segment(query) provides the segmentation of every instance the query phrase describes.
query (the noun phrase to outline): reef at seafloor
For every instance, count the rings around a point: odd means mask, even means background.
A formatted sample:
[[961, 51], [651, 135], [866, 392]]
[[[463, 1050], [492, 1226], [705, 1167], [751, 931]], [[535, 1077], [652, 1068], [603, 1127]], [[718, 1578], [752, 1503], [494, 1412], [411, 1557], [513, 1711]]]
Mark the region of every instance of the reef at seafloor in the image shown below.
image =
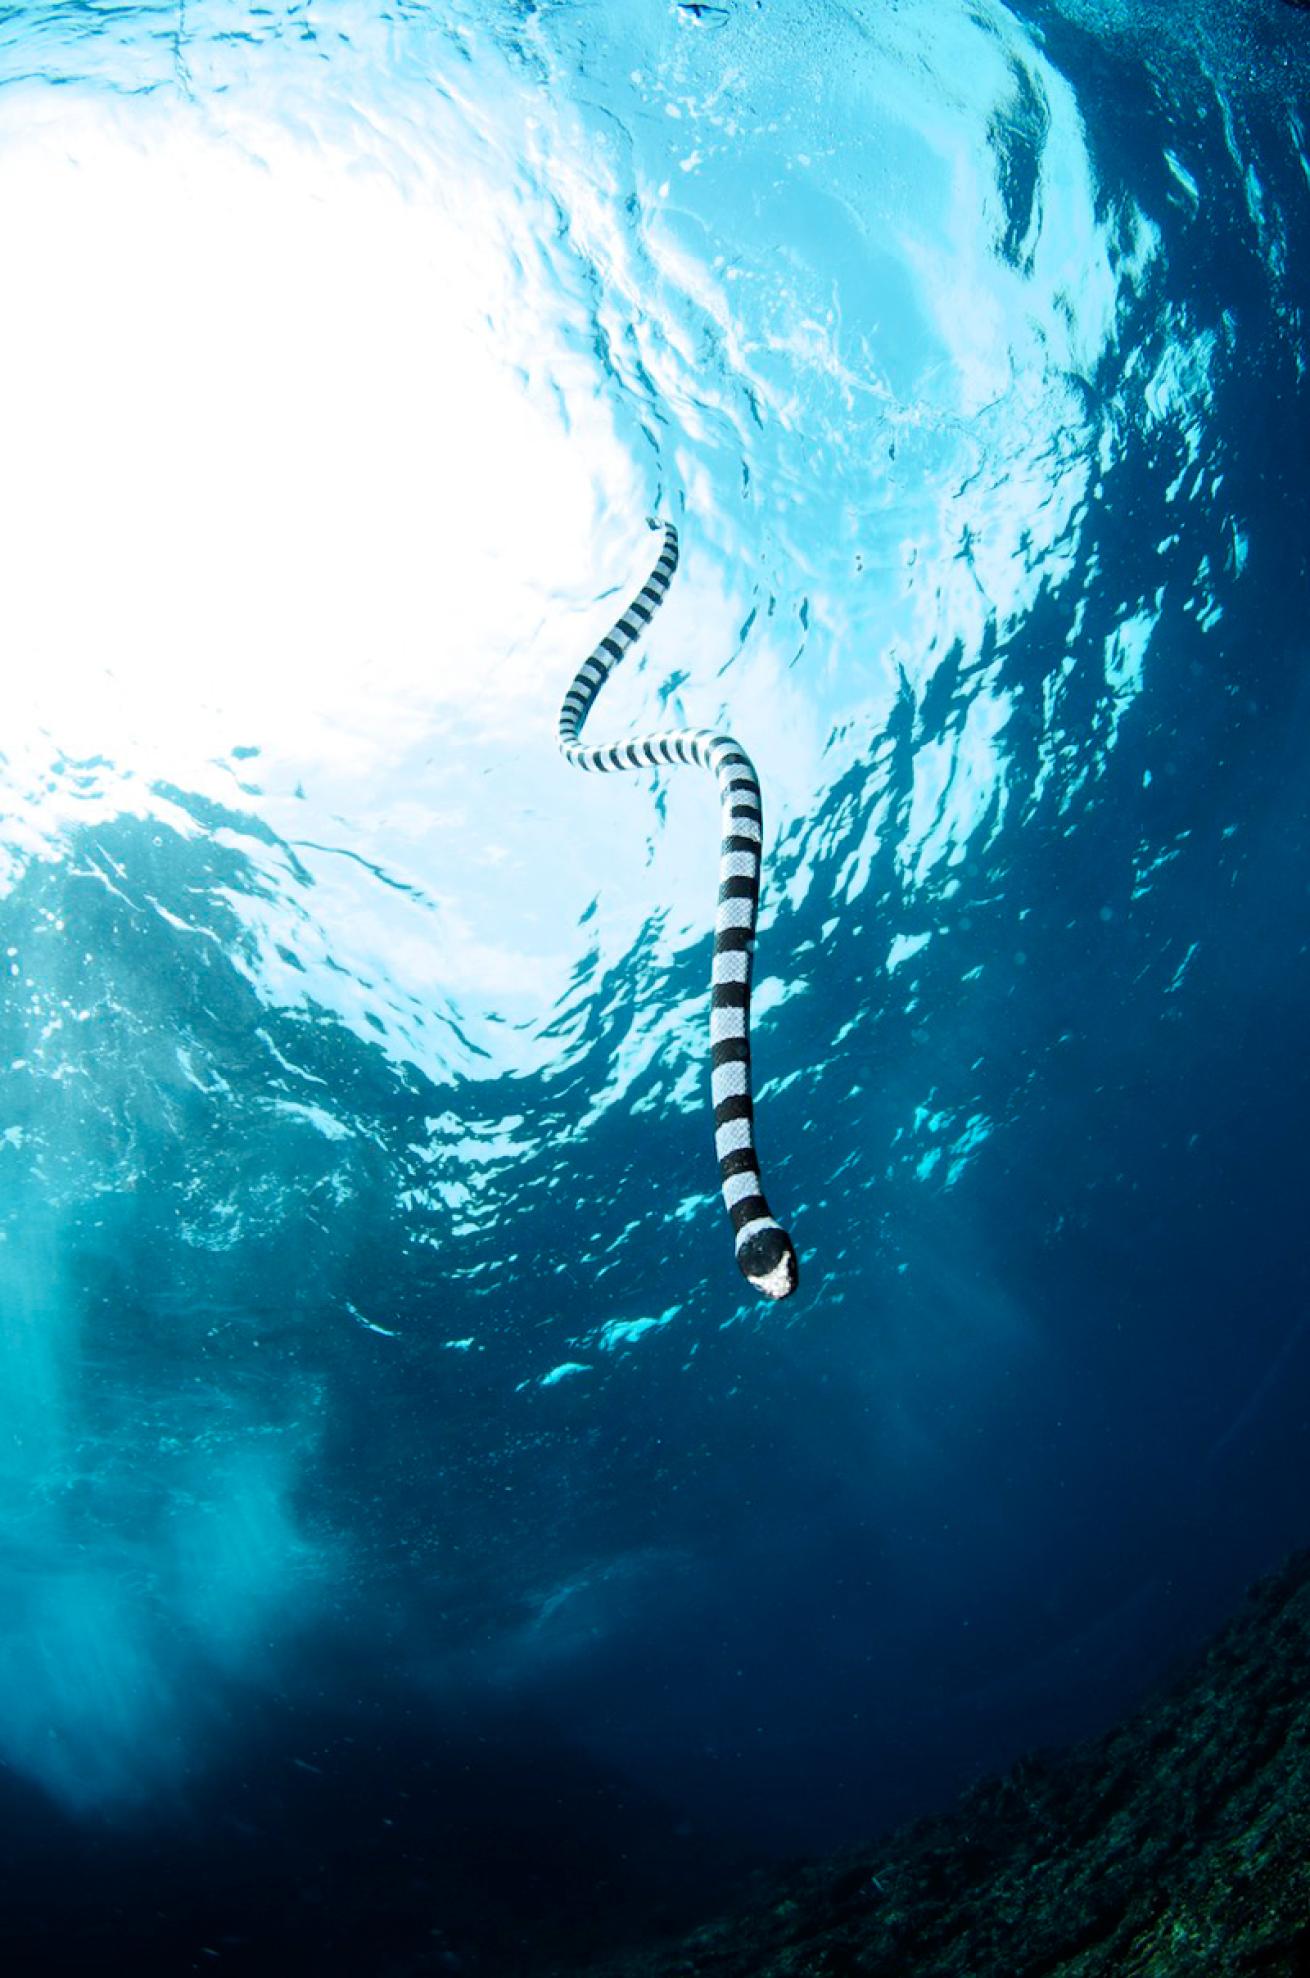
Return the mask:
[[1194, 1664], [1107, 1735], [1060, 1753], [1036, 1755], [972, 1789], [943, 1816], [926, 1818], [836, 1860], [779, 1875], [752, 1906], [667, 1946], [591, 1967], [594, 1978], [831, 1978], [856, 1973], [899, 1978], [1208, 1978], [1310, 1974], [1310, 1550], [1252, 1588], [1241, 1611]]

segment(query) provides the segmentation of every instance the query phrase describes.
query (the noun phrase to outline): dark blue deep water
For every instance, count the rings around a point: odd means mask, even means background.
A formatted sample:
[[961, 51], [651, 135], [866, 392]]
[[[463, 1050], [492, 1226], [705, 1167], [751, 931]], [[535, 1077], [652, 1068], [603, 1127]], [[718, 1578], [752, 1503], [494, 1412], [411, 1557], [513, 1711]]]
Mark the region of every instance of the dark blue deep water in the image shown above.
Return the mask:
[[[1277, 0], [1189, 8], [1140, 0], [434, 0], [68, 4], [0, 6], [0, 1939], [14, 1969], [532, 1971], [547, 1955], [705, 1912], [749, 1862], [831, 1847], [948, 1800], [979, 1772], [1109, 1723], [1309, 1529], [1310, 377], [1310, 14]], [[771, 1197], [803, 1256], [800, 1296], [766, 1309], [737, 1277], [716, 1186], [705, 1048], [718, 814], [703, 776], [578, 777], [553, 747], [558, 696], [648, 565], [647, 512], [678, 522], [684, 561], [664, 612], [592, 717], [598, 737], [668, 722], [729, 726], [759, 765], [769, 820], [755, 1035], [759, 1132]]]

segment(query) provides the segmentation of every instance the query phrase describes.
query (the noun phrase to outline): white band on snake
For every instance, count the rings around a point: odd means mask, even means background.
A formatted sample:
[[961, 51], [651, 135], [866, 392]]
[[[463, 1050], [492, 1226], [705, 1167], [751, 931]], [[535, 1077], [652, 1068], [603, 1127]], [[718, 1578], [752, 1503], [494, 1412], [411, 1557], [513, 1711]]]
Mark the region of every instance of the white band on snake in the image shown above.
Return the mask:
[[716, 774], [722, 810], [719, 898], [715, 924], [710, 1025], [711, 1069], [716, 1147], [724, 1202], [734, 1227], [737, 1262], [749, 1282], [765, 1296], [782, 1300], [796, 1289], [800, 1274], [789, 1234], [773, 1218], [764, 1196], [755, 1148], [749, 1032], [750, 995], [762, 852], [762, 805], [758, 780], [748, 756], [731, 737], [702, 728], [644, 735], [609, 745], [586, 747], [577, 739], [592, 704], [608, 676], [640, 636], [662, 602], [678, 562], [678, 536], [671, 523], [650, 522], [663, 535], [663, 549], [646, 584], [579, 669], [561, 706], [558, 734], [564, 758], [582, 770], [608, 772], [692, 762]]

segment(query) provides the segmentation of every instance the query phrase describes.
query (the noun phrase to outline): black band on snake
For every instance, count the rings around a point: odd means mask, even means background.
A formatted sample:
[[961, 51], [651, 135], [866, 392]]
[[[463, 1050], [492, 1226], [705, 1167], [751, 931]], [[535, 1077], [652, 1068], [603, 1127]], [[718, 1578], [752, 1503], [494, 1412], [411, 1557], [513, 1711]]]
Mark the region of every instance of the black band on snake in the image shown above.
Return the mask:
[[607, 772], [690, 763], [714, 772], [719, 786], [723, 830], [713, 958], [710, 1028], [711, 1067], [716, 1146], [723, 1198], [735, 1231], [737, 1263], [750, 1283], [767, 1297], [781, 1300], [796, 1289], [800, 1270], [790, 1237], [772, 1216], [764, 1196], [755, 1148], [749, 1033], [750, 995], [762, 852], [762, 805], [758, 780], [748, 756], [732, 738], [703, 728], [645, 735], [604, 746], [583, 747], [578, 738], [592, 704], [608, 676], [639, 637], [663, 601], [678, 562], [678, 536], [672, 524], [650, 522], [663, 536], [663, 549], [645, 586], [579, 669], [563, 702], [559, 719], [559, 743], [566, 760], [583, 770]]

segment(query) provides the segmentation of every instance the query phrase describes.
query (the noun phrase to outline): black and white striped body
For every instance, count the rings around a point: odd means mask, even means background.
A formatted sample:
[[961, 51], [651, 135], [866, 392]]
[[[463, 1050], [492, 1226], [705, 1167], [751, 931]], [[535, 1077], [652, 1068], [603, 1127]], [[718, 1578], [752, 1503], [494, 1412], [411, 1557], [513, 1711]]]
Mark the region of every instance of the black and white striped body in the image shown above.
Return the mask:
[[719, 897], [715, 923], [710, 1028], [712, 1092], [721, 1189], [735, 1231], [737, 1261], [748, 1280], [765, 1295], [780, 1300], [796, 1289], [799, 1272], [794, 1248], [785, 1230], [774, 1220], [764, 1196], [754, 1141], [749, 1030], [750, 993], [762, 854], [762, 806], [758, 780], [748, 756], [731, 737], [700, 728], [643, 735], [610, 745], [585, 746], [577, 739], [591, 706], [604, 683], [662, 603], [678, 561], [678, 536], [672, 524], [651, 523], [663, 536], [663, 550], [645, 586], [577, 672], [560, 710], [559, 743], [566, 760], [584, 770], [604, 772], [690, 763], [712, 771], [718, 782], [722, 814]]

